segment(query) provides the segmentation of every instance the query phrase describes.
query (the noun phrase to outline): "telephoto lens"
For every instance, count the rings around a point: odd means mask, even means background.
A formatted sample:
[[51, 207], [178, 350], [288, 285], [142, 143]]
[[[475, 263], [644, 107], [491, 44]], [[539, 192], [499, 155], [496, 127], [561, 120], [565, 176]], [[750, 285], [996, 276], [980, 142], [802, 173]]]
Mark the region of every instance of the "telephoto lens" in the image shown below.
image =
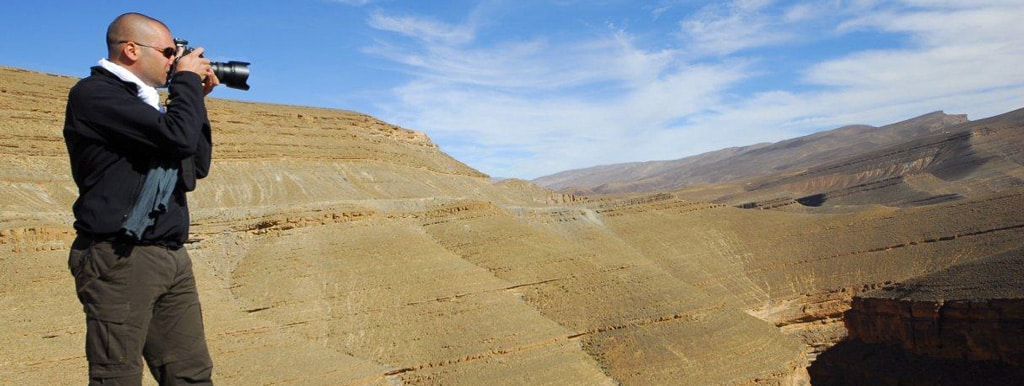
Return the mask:
[[226, 63], [220, 62], [212, 62], [211, 65], [212, 70], [222, 84], [228, 87], [243, 90], [249, 90], [250, 86], [246, 83], [249, 76], [249, 67], [250, 63], [237, 61], [230, 61]]

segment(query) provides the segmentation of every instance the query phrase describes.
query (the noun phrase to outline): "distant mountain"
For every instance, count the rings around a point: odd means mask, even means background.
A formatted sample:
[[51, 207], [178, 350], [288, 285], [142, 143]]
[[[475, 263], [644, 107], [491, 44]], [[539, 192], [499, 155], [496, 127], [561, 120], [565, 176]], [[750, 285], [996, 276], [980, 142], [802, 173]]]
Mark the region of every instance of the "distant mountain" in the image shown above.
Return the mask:
[[1024, 123], [1024, 108], [1000, 115], [946, 127], [940, 132], [921, 135], [896, 144], [842, 158], [838, 157], [807, 167], [793, 168], [787, 171], [718, 185], [715, 190], [694, 187], [686, 190], [689, 196], [746, 208], [774, 208], [799, 204], [804, 207], [835, 206], [852, 206], [874, 204], [900, 207], [926, 205], [995, 193], [1024, 186], [1024, 133], [1019, 129]]
[[852, 125], [770, 144], [760, 144], [725, 149], [670, 161], [657, 161], [608, 165], [567, 171], [535, 179], [534, 183], [552, 189], [570, 193], [599, 194], [629, 193], [674, 190], [700, 184], [732, 181], [805, 168], [880, 149], [923, 136], [940, 132], [954, 125], [969, 122], [966, 115], [951, 115], [939, 111], [881, 127], [863, 125]]

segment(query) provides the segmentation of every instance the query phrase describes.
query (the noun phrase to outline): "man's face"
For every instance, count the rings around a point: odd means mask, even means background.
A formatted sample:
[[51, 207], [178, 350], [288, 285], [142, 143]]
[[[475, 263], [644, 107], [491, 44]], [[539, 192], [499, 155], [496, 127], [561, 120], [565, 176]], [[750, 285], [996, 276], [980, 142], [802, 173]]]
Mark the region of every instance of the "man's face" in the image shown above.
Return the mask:
[[175, 47], [170, 31], [160, 28], [152, 33], [141, 37], [137, 47], [138, 51], [140, 68], [142, 73], [137, 75], [148, 85], [154, 87], [161, 87], [167, 84], [167, 80], [168, 72], [174, 61], [175, 55], [166, 56], [164, 51], [168, 48], [174, 49]]

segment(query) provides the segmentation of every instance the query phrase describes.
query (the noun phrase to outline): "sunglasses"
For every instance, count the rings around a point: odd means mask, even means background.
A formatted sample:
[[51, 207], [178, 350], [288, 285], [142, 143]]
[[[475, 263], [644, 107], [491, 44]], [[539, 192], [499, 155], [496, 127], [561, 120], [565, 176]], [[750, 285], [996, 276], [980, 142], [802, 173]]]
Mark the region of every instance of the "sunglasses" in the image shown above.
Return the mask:
[[140, 46], [154, 49], [160, 52], [164, 57], [169, 59], [175, 55], [178, 50], [174, 47], [160, 48], [143, 44], [133, 41], [119, 41], [118, 44], [131, 43]]

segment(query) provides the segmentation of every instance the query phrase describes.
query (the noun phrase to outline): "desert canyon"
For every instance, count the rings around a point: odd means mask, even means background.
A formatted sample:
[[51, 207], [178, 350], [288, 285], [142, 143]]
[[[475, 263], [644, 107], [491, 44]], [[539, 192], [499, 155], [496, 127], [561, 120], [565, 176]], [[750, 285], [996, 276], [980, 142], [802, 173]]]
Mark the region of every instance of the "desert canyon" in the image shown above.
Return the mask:
[[[1024, 347], [1024, 109], [977, 121], [939, 113], [902, 123], [913, 135], [890, 137], [890, 142], [841, 143], [810, 156], [782, 152], [800, 146], [799, 141], [744, 149], [744, 157], [781, 153], [776, 163], [754, 172], [704, 159], [702, 170], [730, 171], [729, 178], [703, 179], [700, 184], [670, 186], [664, 174], [613, 186], [642, 185], [653, 189], [614, 190], [606, 183], [556, 192], [522, 180], [496, 181], [442, 152], [426, 135], [357, 112], [211, 99], [208, 104], [215, 142], [213, 171], [189, 197], [193, 210], [192, 237], [187, 246], [194, 261], [217, 382], [224, 385], [672, 385], [920, 384], [1021, 381]], [[84, 319], [65, 260], [74, 234], [70, 207], [77, 195], [61, 133], [66, 95], [75, 78], [0, 67], [0, 372], [0, 385], [72, 385], [85, 380]]]

